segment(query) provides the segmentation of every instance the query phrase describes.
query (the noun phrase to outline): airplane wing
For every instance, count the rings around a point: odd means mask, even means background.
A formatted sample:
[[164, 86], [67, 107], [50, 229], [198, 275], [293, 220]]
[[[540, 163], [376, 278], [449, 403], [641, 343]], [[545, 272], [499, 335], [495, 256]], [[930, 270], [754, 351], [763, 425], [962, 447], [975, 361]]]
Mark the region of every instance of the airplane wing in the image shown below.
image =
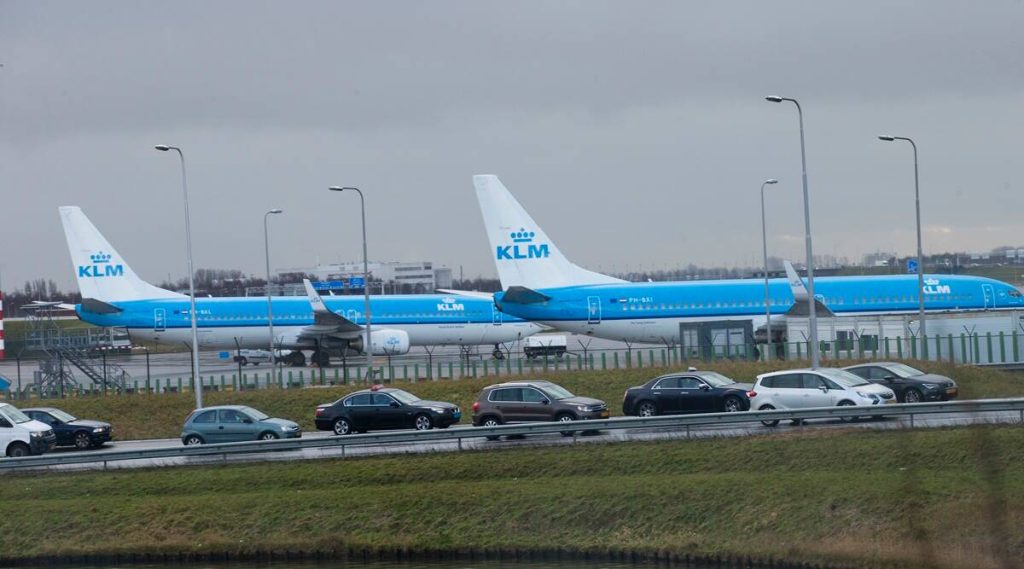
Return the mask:
[[799, 276], [791, 263], [787, 260], [785, 260], [784, 265], [788, 281], [792, 290], [795, 300], [800, 301], [805, 301], [809, 298], [809, 294], [802, 280]]
[[342, 337], [353, 337], [355, 332], [361, 332], [363, 327], [340, 315], [332, 312], [328, 309], [321, 298], [308, 279], [303, 279], [304, 284], [314, 315], [314, 324], [303, 328], [299, 333], [299, 337], [318, 337], [328, 335], [336, 335]]
[[436, 289], [439, 293], [452, 295], [490, 300], [493, 300], [493, 293], [478, 291], [470, 291], [451, 289]]

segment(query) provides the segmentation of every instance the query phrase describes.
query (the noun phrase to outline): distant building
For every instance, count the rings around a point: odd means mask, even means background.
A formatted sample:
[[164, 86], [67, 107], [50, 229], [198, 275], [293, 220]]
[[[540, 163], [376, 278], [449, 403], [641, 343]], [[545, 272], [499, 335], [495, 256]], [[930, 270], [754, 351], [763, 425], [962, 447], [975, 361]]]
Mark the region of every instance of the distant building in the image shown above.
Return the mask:
[[[375, 262], [368, 262], [371, 285], [371, 292], [378, 293], [382, 290], [388, 293], [428, 293], [440, 288], [452, 288], [452, 269], [445, 267], [434, 267], [433, 263], [428, 261], [410, 262]], [[315, 276], [318, 281], [329, 282], [356, 283], [360, 286], [350, 288], [361, 288], [361, 284], [364, 273], [362, 261], [322, 264], [312, 267], [283, 268], [275, 271], [279, 280], [284, 276], [299, 274]]]

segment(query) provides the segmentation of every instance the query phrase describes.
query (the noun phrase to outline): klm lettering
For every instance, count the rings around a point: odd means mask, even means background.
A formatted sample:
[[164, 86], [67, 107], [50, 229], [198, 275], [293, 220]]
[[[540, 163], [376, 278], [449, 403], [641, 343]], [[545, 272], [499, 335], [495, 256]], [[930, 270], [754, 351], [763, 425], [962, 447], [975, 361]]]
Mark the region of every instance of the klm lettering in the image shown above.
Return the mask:
[[941, 294], [951, 294], [951, 287], [948, 285], [925, 285], [923, 288], [924, 294], [938, 295]]
[[439, 312], [452, 311], [465, 311], [464, 304], [460, 303], [449, 303], [445, 304], [437, 304], [437, 309]]
[[548, 244], [541, 244], [537, 245], [533, 244], [523, 245], [515, 244], [517, 245], [497, 246], [497, 260], [515, 260], [541, 258], [546, 258], [550, 255]]
[[78, 266], [78, 277], [82, 278], [89, 277], [119, 277], [124, 276], [124, 269], [123, 265], [113, 265], [105, 264], [103, 265], [94, 265]]

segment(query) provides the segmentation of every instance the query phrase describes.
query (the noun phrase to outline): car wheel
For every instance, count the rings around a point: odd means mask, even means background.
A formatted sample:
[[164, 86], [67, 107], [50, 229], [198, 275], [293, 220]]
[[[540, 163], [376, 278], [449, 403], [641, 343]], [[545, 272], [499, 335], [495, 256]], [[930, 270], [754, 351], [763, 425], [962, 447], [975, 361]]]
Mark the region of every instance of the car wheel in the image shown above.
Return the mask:
[[[856, 421], [859, 417], [851, 416], [843, 416], [845, 417], [840, 417], [841, 421], [846, 423], [850, 423]], [[840, 407], [852, 406], [855, 404], [851, 401], [842, 401], [838, 403], [839, 408]]]
[[275, 440], [279, 438], [277, 434], [273, 432], [263, 432], [259, 437], [259, 440]]
[[190, 435], [185, 438], [184, 443], [187, 446], [195, 446], [200, 445], [204, 443], [203, 439], [197, 435]]
[[74, 446], [79, 450], [87, 450], [92, 446], [92, 442], [89, 433], [84, 431], [81, 431], [74, 434]]
[[29, 456], [30, 454], [30, 449], [25, 445], [21, 443], [15, 443], [8, 447], [7, 452], [7, 456], [13, 458]]
[[414, 424], [416, 430], [422, 431], [431, 430], [433, 427], [433, 421], [428, 415], [424, 414], [420, 414], [415, 417]]
[[[564, 413], [557, 416], [556, 419], [557, 422], [566, 423], [570, 423], [576, 420], [572, 414]], [[572, 436], [576, 431], [561, 431], [561, 435], [567, 437]]]
[[[488, 416], [482, 420], [480, 426], [485, 427], [494, 427], [498, 426], [502, 423], [495, 417]], [[492, 441], [500, 439], [500, 436], [492, 435], [488, 435], [485, 439]]]
[[904, 395], [904, 403], [920, 403], [923, 399], [922, 394], [916, 389], [911, 388], [906, 391]]
[[641, 417], [651, 417], [657, 415], [657, 410], [656, 406], [653, 402], [649, 401], [644, 401], [639, 404], [637, 414]]
[[352, 433], [352, 426], [349, 420], [343, 417], [336, 420], [333, 425], [333, 431], [335, 435], [343, 436]]
[[[779, 422], [778, 418], [773, 420], [762, 420], [761, 422], [764, 426], [771, 427], [778, 426]], [[771, 405], [763, 405], [757, 410], [762, 411], [766, 411], [775, 410], [775, 407]]]
[[740, 398], [733, 396], [729, 396], [724, 399], [723, 404], [723, 412], [738, 412], [742, 410], [742, 403]]
[[246, 366], [248, 363], [248, 361], [246, 357], [240, 357], [239, 360], [239, 364], [242, 366]]

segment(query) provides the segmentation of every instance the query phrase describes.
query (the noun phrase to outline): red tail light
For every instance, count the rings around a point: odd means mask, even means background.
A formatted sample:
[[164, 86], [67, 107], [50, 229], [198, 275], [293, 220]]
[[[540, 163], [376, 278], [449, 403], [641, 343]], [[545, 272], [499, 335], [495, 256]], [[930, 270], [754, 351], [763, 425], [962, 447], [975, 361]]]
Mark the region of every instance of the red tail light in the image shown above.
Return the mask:
[[755, 391], [751, 390], [752, 391], [748, 391], [747, 394], [748, 398], [753, 398], [757, 396], [757, 394]]
[[318, 417], [322, 416], [325, 410], [324, 408], [317, 408], [315, 412], [315, 416]]
[[479, 402], [474, 402], [472, 406], [473, 411], [475, 412], [479, 411], [480, 406]]

